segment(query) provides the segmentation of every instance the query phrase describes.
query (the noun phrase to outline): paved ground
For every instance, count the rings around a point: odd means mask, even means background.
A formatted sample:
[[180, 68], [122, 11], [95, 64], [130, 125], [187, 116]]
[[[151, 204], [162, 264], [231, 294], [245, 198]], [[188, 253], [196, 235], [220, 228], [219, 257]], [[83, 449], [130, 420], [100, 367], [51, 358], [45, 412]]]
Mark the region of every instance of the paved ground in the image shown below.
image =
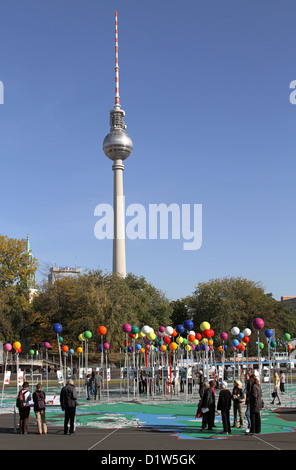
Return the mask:
[[[277, 423], [274, 429], [280, 432], [263, 432], [259, 435], [246, 436], [241, 429], [235, 429], [233, 434], [229, 436], [218, 434], [222, 427], [218, 418], [216, 431], [199, 433], [200, 422], [191, 418], [182, 429], [180, 422], [166, 425], [157, 423], [159, 416], [164, 410], [155, 405], [155, 424], [149, 422], [149, 418], [146, 423], [135, 426], [134, 421], [131, 426], [123, 427], [119, 422], [119, 428], [112, 419], [109, 429], [105, 418], [103, 422], [103, 427], [78, 426], [74, 435], [63, 436], [62, 415], [60, 417], [60, 425], [55, 420], [54, 414], [48, 420], [48, 434], [39, 437], [33, 412], [30, 418], [28, 435], [14, 434], [14, 414], [0, 414], [0, 450], [90, 450], [101, 451], [105, 454], [109, 452], [118, 451], [124, 452], [129, 451], [128, 455], [136, 455], [136, 451], [154, 451], [169, 452], [173, 451], [196, 452], [200, 450], [210, 451], [217, 450], [296, 450], [296, 409], [278, 409], [269, 417]], [[163, 415], [161, 423], [166, 419]], [[125, 403], [125, 408], [131, 405]], [[86, 418], [86, 412], [82, 416]], [[103, 412], [105, 417], [107, 412]]]

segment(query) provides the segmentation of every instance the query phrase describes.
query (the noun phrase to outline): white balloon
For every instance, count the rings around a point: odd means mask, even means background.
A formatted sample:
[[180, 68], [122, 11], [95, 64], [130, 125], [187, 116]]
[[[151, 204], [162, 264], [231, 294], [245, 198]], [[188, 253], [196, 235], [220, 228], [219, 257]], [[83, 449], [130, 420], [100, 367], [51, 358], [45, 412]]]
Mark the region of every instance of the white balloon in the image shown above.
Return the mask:
[[251, 334], [251, 330], [248, 328], [247, 328], [243, 330], [243, 334], [246, 336], [250, 336]]
[[189, 331], [188, 335], [193, 335], [194, 337], [196, 333], [192, 330], [190, 331]]
[[231, 333], [235, 336], [239, 334], [240, 333], [240, 329], [238, 327], [234, 327], [231, 329]]
[[174, 330], [171, 326], [167, 326], [165, 329], [165, 332], [164, 332], [166, 336], [170, 336], [172, 335]]
[[147, 335], [151, 330], [152, 332], [152, 328], [147, 325], [145, 325], [141, 330], [143, 334]]

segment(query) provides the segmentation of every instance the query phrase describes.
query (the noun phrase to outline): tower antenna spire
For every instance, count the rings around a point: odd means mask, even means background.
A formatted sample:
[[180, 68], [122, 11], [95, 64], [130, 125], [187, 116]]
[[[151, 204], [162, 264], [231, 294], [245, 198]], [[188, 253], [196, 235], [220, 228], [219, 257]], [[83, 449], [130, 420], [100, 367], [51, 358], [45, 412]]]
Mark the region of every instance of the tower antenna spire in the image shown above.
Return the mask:
[[115, 102], [114, 109], [120, 109], [120, 104], [119, 85], [119, 72], [118, 51], [118, 28], [117, 11], [115, 11]]

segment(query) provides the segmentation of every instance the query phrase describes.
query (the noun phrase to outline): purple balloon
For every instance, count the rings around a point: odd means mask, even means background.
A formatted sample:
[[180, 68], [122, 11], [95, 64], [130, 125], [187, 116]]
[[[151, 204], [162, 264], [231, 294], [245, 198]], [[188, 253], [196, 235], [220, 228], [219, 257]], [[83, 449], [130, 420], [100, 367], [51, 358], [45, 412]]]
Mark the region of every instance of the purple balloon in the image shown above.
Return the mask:
[[228, 336], [229, 335], [225, 332], [223, 332], [220, 334], [220, 338], [223, 340], [227, 340]]
[[159, 332], [163, 333], [165, 331], [165, 327], [164, 326], [160, 326], [159, 328]]
[[129, 333], [131, 331], [132, 327], [130, 324], [124, 324], [122, 327], [122, 331], [125, 333]]
[[263, 328], [264, 326], [264, 321], [260, 318], [255, 318], [252, 323], [253, 327], [257, 330], [259, 330]]

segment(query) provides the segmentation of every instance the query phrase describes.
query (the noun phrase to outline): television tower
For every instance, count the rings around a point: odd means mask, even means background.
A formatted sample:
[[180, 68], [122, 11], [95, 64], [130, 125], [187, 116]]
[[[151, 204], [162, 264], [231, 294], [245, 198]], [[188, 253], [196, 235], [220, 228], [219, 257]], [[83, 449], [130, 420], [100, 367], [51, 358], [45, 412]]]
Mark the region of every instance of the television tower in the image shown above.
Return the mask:
[[123, 173], [124, 167], [123, 162], [132, 153], [133, 145], [131, 138], [125, 133], [126, 127], [124, 120], [125, 113], [121, 108], [119, 90], [119, 75], [118, 52], [118, 39], [117, 16], [117, 12], [115, 12], [115, 100], [114, 109], [110, 111], [110, 132], [105, 138], [103, 144], [103, 148], [105, 155], [113, 161], [112, 169], [114, 173], [114, 184], [113, 205], [114, 217], [113, 240], [113, 272], [123, 277], [126, 276], [125, 236], [125, 212], [123, 190]]

